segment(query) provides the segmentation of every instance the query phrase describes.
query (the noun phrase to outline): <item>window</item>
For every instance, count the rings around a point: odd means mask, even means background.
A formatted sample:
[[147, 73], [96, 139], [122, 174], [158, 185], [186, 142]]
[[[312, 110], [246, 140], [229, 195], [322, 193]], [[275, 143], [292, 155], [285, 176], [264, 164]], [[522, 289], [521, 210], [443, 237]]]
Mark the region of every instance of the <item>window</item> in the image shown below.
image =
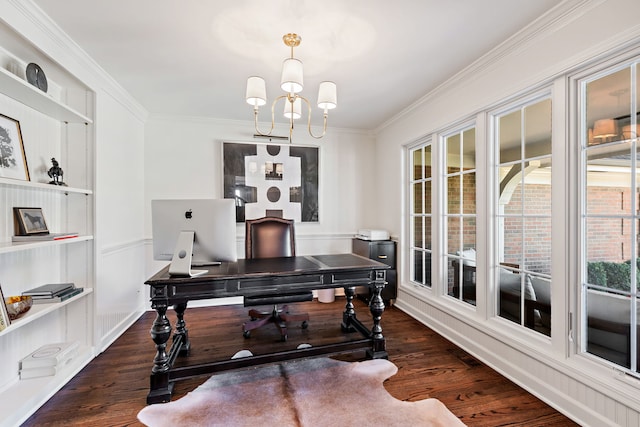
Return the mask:
[[638, 311], [638, 240], [640, 213], [638, 190], [638, 147], [640, 84], [639, 61], [605, 71], [596, 77], [580, 80], [581, 174], [581, 199], [582, 285], [581, 289], [582, 313], [581, 350], [638, 373], [638, 327]]
[[445, 136], [443, 140], [446, 167], [444, 183], [446, 187], [444, 211], [446, 231], [447, 271], [447, 295], [475, 306], [476, 300], [476, 162], [476, 141], [475, 128], [470, 128]]
[[497, 283], [497, 314], [501, 317], [549, 336], [551, 332], [551, 306], [550, 295], [551, 281], [551, 135], [551, 99], [537, 99], [517, 106], [495, 116], [496, 176], [497, 190], [496, 223], [497, 271], [495, 275]]
[[432, 152], [430, 142], [410, 150], [410, 211], [410, 226], [411, 234], [410, 238], [411, 254], [411, 280], [416, 283], [431, 287], [431, 264], [432, 242], [431, 229], [432, 215], [431, 211], [432, 191]]

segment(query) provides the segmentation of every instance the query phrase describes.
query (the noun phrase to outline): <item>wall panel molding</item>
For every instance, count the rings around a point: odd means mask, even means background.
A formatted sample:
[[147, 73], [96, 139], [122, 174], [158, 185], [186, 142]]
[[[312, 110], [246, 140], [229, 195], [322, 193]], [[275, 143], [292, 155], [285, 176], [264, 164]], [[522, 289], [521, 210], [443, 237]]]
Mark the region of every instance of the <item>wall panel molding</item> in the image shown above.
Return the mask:
[[590, 380], [581, 374], [579, 366], [550, 356], [532, 347], [526, 349], [526, 344], [513, 340], [509, 344], [495, 337], [495, 331], [487, 326], [490, 322], [464, 321], [420, 295], [420, 290], [412, 290], [405, 285], [398, 288], [398, 297], [395, 306], [463, 349], [515, 383], [583, 426], [591, 426], [596, 427], [610, 425], [613, 419], [619, 425], [638, 425], [640, 421], [639, 402], [630, 400], [630, 394], [620, 389], [611, 381], [604, 383]]

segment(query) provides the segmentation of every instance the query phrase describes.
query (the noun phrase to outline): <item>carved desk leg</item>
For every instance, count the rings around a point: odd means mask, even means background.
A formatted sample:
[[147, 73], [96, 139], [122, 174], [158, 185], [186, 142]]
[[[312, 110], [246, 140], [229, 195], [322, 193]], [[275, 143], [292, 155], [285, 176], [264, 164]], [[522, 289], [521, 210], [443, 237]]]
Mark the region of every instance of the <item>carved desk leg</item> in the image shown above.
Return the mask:
[[180, 340], [180, 347], [178, 350], [178, 356], [185, 356], [189, 354], [190, 350], [190, 341], [188, 335], [188, 330], [186, 327], [186, 323], [184, 320], [184, 314], [186, 310], [187, 306], [187, 302], [182, 303], [174, 304], [174, 309], [176, 313], [177, 319], [176, 326], [176, 330], [173, 339], [174, 344]]
[[171, 324], [166, 316], [167, 306], [166, 302], [154, 302], [151, 307], [156, 310], [157, 315], [150, 331], [151, 336], [156, 346], [156, 354], [154, 360], [154, 365], [150, 377], [150, 391], [147, 397], [147, 404], [166, 402], [170, 401], [173, 387], [173, 383], [169, 383], [170, 358], [166, 350], [167, 343], [171, 334]]
[[345, 311], [343, 313], [343, 320], [341, 326], [342, 332], [355, 332], [356, 330], [353, 325], [352, 320], [356, 318], [355, 309], [353, 304], [353, 300], [355, 295], [355, 287], [352, 286], [350, 287], [345, 286], [344, 288], [346, 299]]
[[385, 271], [380, 272], [376, 272], [376, 277], [377, 281], [373, 283], [373, 288], [374, 294], [369, 305], [373, 320], [373, 326], [371, 331], [372, 343], [372, 348], [367, 351], [367, 358], [374, 359], [382, 358], [387, 359], [389, 354], [386, 351], [386, 341], [382, 334], [382, 328], [380, 324], [381, 318], [385, 308], [384, 302], [381, 296], [382, 289], [386, 286], [386, 282], [380, 280], [385, 278]]

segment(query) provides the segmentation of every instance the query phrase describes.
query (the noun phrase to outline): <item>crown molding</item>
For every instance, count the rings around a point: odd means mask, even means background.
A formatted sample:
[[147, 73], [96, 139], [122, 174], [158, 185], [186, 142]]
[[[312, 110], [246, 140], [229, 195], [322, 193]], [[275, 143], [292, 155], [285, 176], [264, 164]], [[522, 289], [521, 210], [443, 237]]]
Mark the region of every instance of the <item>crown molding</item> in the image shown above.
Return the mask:
[[[159, 114], [149, 113], [148, 121], [177, 121], [188, 122], [198, 124], [205, 124], [227, 126], [231, 125], [241, 128], [247, 128], [253, 130], [255, 127], [254, 121], [248, 120], [221, 119], [219, 118], [203, 116], [196, 116], [165, 114]], [[327, 127], [327, 131], [335, 132], [340, 134], [364, 136], [373, 138], [376, 134], [371, 130], [331, 127]], [[276, 127], [282, 126], [283, 130], [288, 131], [288, 123], [276, 123]], [[312, 129], [321, 132], [322, 127], [312, 125]], [[261, 123], [268, 127], [269, 123]]]
[[145, 121], [148, 116], [147, 110], [140, 104], [70, 37], [41, 9], [31, 0], [3, 0], [3, 18], [8, 25], [36, 46], [40, 50], [70, 72], [81, 81], [97, 93], [99, 88], [106, 92], [119, 102], [140, 120]]
[[463, 82], [467, 83], [475, 79], [484, 72], [491, 69], [495, 63], [508, 56], [524, 50], [531, 44], [539, 39], [559, 30], [580, 17], [590, 10], [607, 1], [605, 0], [565, 0], [538, 18], [508, 39], [503, 42], [462, 70], [382, 124], [374, 130], [374, 134], [378, 134], [386, 128], [411, 113], [419, 107]]

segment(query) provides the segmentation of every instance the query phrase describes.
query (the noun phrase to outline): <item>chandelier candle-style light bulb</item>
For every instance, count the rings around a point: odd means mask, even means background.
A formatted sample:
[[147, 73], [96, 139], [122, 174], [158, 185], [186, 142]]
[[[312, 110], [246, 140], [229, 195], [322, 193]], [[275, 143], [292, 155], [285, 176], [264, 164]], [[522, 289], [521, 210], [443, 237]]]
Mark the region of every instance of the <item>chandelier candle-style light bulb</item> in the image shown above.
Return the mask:
[[298, 94], [304, 89], [303, 78], [303, 63], [294, 57], [294, 48], [300, 45], [301, 37], [294, 33], [290, 33], [283, 36], [283, 41], [291, 50], [290, 57], [284, 60], [281, 77], [281, 88], [285, 93], [277, 97], [273, 102], [271, 108], [271, 129], [267, 132], [261, 132], [258, 127], [258, 115], [259, 107], [266, 104], [266, 85], [263, 78], [256, 76], [248, 77], [245, 98], [247, 103], [254, 107], [254, 114], [255, 128], [258, 135], [270, 137], [275, 125], [275, 105], [279, 100], [284, 99], [284, 116], [289, 119], [289, 140], [291, 141], [294, 121], [302, 116], [302, 100], [307, 106], [308, 114], [307, 124], [308, 132], [312, 137], [318, 139], [326, 135], [328, 111], [337, 107], [337, 88], [335, 82], [325, 81], [319, 84], [317, 106], [323, 110], [323, 129], [322, 134], [318, 136], [314, 135], [311, 129], [311, 105], [308, 99]]

